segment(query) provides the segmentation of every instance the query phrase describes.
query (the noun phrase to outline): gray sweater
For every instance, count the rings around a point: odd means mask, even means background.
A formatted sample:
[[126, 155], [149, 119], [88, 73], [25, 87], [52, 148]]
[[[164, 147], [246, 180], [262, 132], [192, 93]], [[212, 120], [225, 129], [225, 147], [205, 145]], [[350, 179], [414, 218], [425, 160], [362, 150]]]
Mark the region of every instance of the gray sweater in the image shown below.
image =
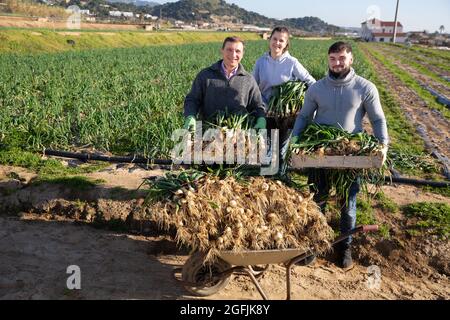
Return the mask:
[[329, 75], [317, 82], [308, 89], [303, 106], [297, 117], [292, 134], [294, 136], [299, 136], [305, 129], [308, 124], [312, 122], [319, 124], [329, 125], [342, 128], [351, 133], [363, 132], [363, 127], [362, 120], [366, 113], [371, 123], [375, 137], [382, 143], [387, 145], [389, 142], [386, 120], [380, 101], [378, 91], [375, 85], [369, 81], [355, 74], [355, 72], [352, 68], [350, 72], [344, 79], [337, 79], [333, 78]]
[[255, 80], [251, 74], [245, 71], [240, 63], [236, 74], [229, 81], [221, 71], [222, 59], [216, 63], [200, 72], [194, 81], [190, 93], [186, 96], [184, 104], [184, 116], [197, 116], [198, 113], [203, 120], [211, 119], [218, 111], [227, 111], [232, 114], [250, 114], [256, 117], [265, 117], [266, 112], [259, 88]]

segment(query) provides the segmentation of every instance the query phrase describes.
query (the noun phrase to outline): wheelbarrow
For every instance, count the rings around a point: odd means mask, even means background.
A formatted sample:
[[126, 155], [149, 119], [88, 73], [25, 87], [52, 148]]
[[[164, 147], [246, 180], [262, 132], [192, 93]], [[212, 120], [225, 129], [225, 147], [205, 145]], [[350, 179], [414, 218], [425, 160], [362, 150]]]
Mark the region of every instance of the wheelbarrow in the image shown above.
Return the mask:
[[[303, 249], [282, 249], [280, 250], [260, 250], [233, 252], [234, 251], [221, 251], [215, 261], [210, 264], [205, 263], [205, 253], [200, 252], [196, 252], [190, 256], [182, 267], [174, 270], [175, 274], [181, 272], [181, 280], [179, 280], [189, 292], [199, 296], [209, 296], [215, 294], [226, 286], [229, 282], [233, 274], [248, 276], [251, 280], [264, 300], [269, 300], [258, 280], [268, 268], [270, 264], [280, 264], [284, 266], [286, 270], [286, 299], [291, 300], [291, 273], [292, 267], [296, 264], [300, 264], [312, 259], [317, 254], [311, 250], [304, 251]], [[347, 233], [336, 238], [332, 244], [333, 246], [353, 235], [360, 232], [369, 232], [378, 231], [378, 225], [366, 225], [364, 226], [358, 226]], [[258, 268], [261, 264], [266, 266], [262, 269]]]

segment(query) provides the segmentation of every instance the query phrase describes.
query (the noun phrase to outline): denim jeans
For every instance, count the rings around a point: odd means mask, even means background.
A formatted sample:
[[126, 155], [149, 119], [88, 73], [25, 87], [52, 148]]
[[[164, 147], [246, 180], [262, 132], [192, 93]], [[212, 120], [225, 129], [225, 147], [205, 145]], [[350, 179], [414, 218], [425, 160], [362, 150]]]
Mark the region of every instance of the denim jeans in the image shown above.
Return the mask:
[[[340, 226], [340, 230], [341, 234], [347, 233], [347, 232], [356, 227], [356, 213], [357, 195], [360, 190], [360, 181], [359, 178], [352, 183], [349, 189], [348, 204], [344, 199], [339, 202], [339, 205], [341, 209]], [[322, 169], [312, 169], [309, 174], [308, 183], [314, 184], [311, 191], [315, 193], [313, 200], [319, 205], [322, 212], [324, 212], [327, 200], [328, 200], [331, 187], [328, 183], [327, 174], [328, 170]], [[353, 240], [351, 236], [342, 242], [342, 246], [349, 246]]]

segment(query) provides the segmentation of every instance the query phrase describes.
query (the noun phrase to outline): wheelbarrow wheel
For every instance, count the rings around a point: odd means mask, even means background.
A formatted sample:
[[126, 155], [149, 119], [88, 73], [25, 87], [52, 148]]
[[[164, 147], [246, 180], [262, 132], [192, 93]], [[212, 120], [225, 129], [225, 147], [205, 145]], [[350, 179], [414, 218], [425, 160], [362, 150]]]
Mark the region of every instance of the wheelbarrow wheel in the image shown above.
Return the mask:
[[205, 254], [198, 252], [192, 254], [185, 263], [182, 269], [182, 281], [189, 283], [198, 283], [199, 285], [193, 286], [185, 283], [184, 287], [190, 292], [199, 296], [209, 296], [215, 294], [226, 286], [230, 280], [231, 276], [221, 277], [215, 279], [219, 273], [223, 272], [231, 268], [231, 265], [219, 258], [211, 264], [205, 264], [204, 262]]

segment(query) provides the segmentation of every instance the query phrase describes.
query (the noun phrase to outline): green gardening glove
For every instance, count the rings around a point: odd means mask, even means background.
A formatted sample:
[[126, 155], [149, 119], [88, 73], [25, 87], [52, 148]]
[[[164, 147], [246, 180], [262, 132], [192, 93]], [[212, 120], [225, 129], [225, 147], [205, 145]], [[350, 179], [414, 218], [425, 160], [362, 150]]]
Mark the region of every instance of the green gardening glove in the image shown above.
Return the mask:
[[291, 136], [290, 144], [294, 145], [299, 143], [300, 137], [298, 136], [293, 136], [292, 138]]
[[266, 129], [266, 119], [263, 117], [259, 117], [258, 119], [257, 117], [256, 125], [255, 123], [254, 129], [260, 130], [262, 129]]
[[188, 130], [192, 132], [194, 132], [196, 129], [196, 118], [193, 116], [187, 116], [184, 123], [184, 129]]

